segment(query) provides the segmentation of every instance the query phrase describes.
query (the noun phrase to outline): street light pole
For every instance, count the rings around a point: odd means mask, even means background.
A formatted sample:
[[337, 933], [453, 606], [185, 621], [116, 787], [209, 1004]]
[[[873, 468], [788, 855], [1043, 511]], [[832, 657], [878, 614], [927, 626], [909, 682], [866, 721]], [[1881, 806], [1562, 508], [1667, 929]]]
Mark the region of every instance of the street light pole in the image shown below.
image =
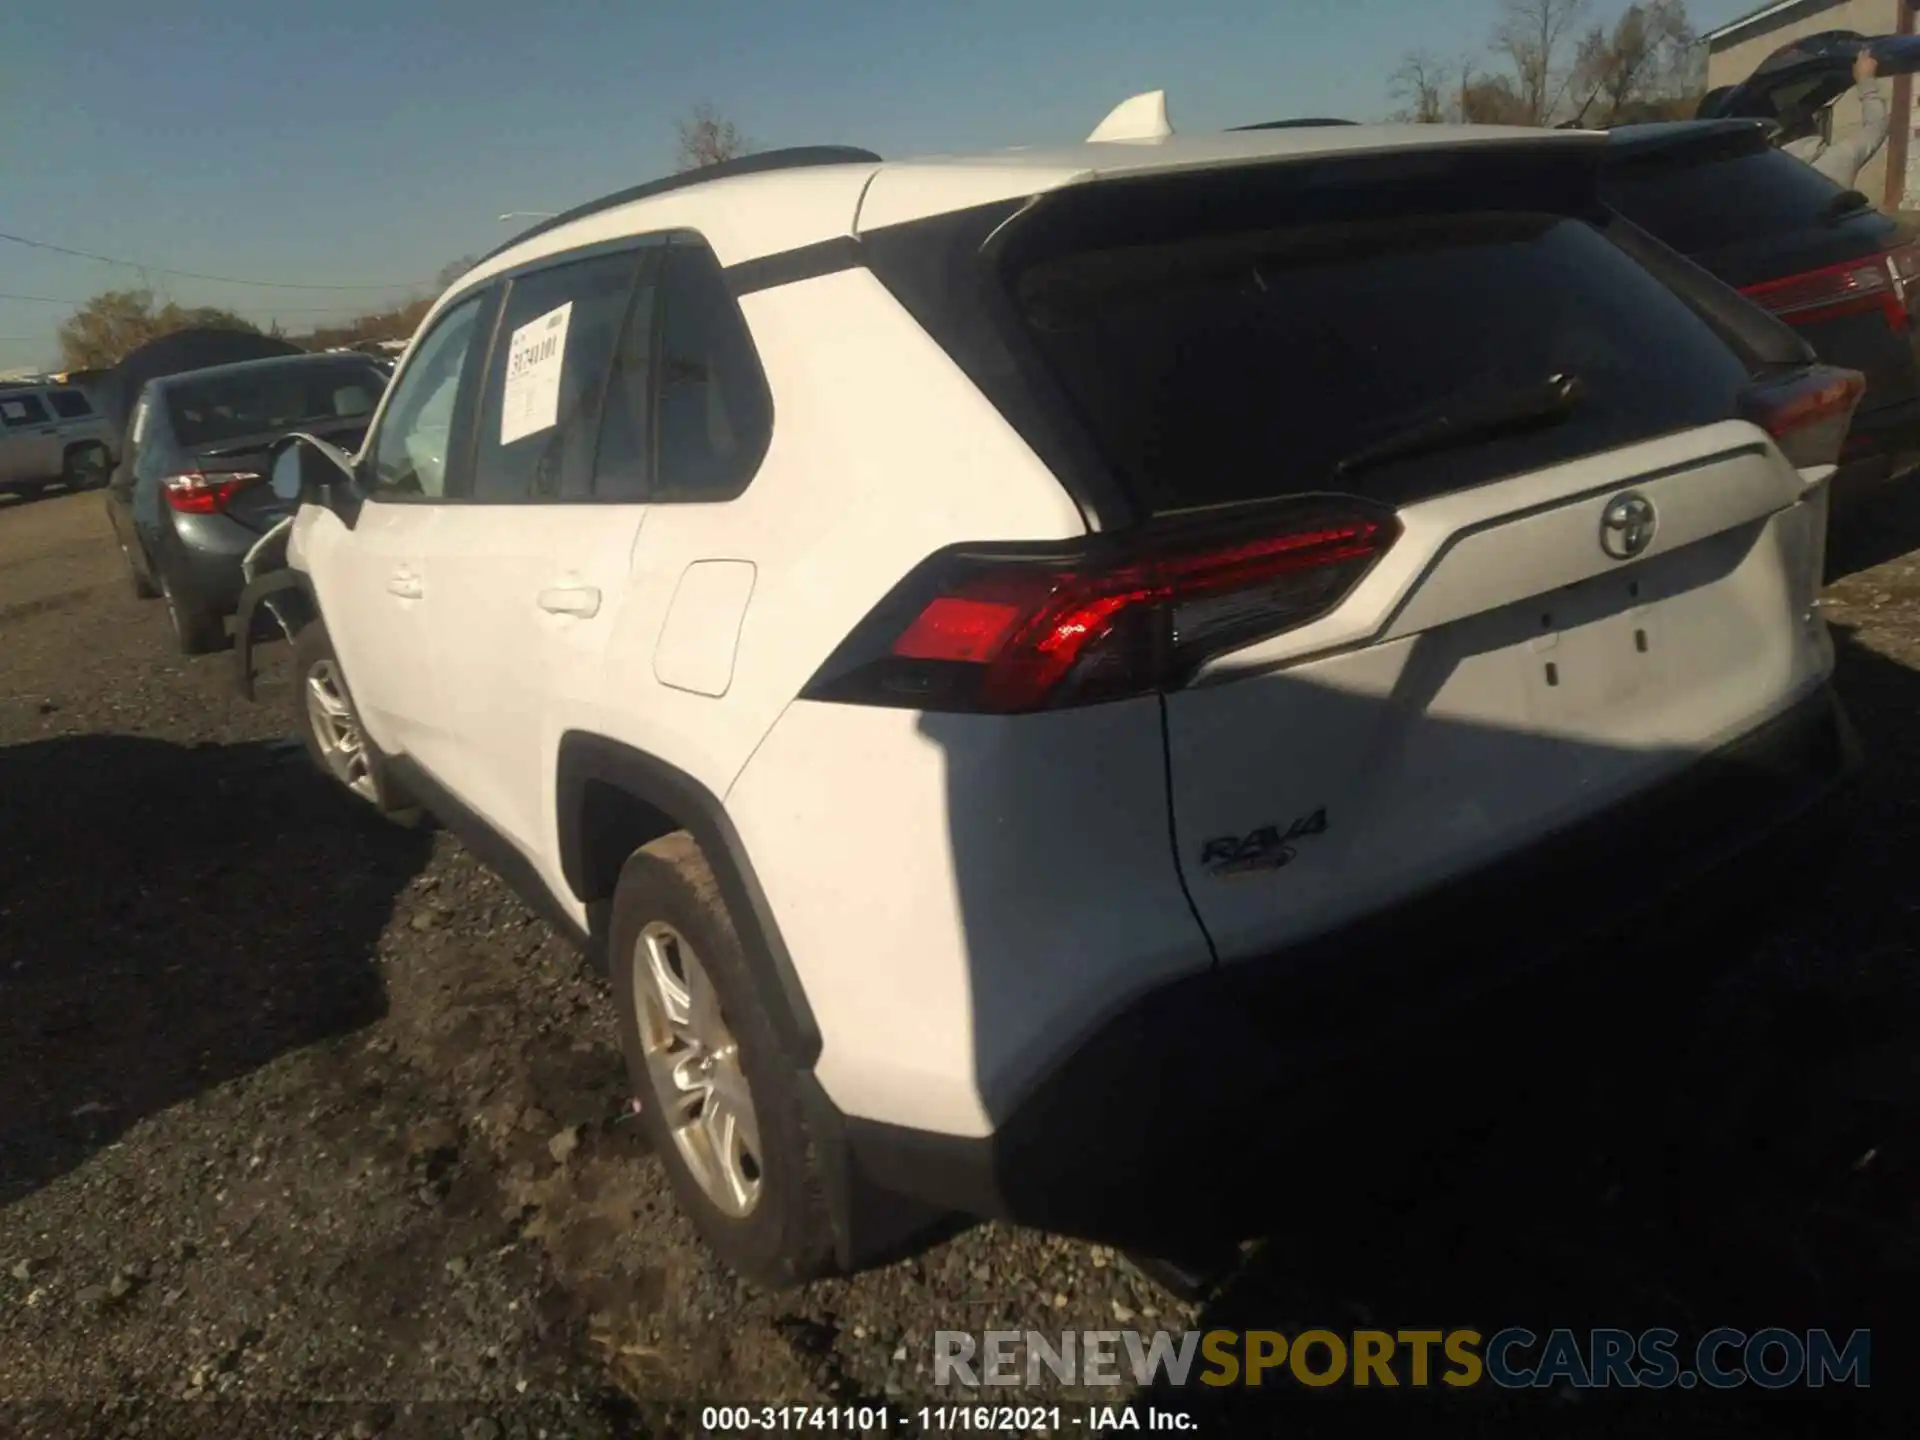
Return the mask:
[[556, 218], [556, 212], [544, 212], [514, 211], [501, 214], [496, 218], [502, 223], [518, 218], [538, 218], [543, 219]]

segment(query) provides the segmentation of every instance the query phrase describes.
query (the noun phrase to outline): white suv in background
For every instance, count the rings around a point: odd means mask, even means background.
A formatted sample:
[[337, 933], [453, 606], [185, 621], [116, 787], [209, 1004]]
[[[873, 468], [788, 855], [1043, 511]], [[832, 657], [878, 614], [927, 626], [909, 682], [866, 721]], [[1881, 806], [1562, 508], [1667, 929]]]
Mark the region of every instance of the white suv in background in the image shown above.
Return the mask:
[[88, 393], [77, 385], [0, 385], [0, 492], [32, 497], [53, 486], [63, 485], [70, 490], [100, 486], [108, 479], [109, 425]]
[[856, 150], [779, 151], [638, 188], [545, 222], [473, 268], [428, 315], [355, 458], [300, 439], [279, 460], [275, 484], [303, 495], [282, 568], [254, 580], [239, 627], [242, 676], [261, 602], [295, 633], [299, 722], [320, 764], [381, 810], [430, 809], [585, 945], [611, 973], [635, 1092], [682, 1203], [720, 1256], [753, 1280], [787, 1283], [879, 1257], [954, 1212], [1120, 1235], [1157, 1176], [1191, 1199], [1252, 1131], [1214, 1129], [1312, 1073], [1326, 1048], [1422, 1016], [1744, 851], [1821, 799], [1854, 761], [1816, 598], [1830, 476], [1861, 381], [1817, 366], [1793, 334], [1597, 206], [1602, 135], [1489, 128], [1326, 126], [1176, 137], [1131, 103], [1082, 146], [892, 164]]

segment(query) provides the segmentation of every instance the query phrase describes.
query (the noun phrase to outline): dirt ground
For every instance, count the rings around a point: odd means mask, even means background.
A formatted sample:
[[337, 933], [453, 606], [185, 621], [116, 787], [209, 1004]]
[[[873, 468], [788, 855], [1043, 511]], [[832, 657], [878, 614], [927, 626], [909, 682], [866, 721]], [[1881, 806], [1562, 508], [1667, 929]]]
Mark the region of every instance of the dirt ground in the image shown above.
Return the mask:
[[227, 654], [187, 660], [172, 652], [159, 604], [134, 599], [95, 494], [0, 504], [0, 1435], [538, 1436], [699, 1433], [702, 1403], [892, 1404], [891, 1434], [926, 1432], [933, 1330], [1469, 1325], [1873, 1328], [1873, 1386], [1722, 1393], [1268, 1390], [1144, 1397], [1216, 1434], [1374, 1434], [1385, 1424], [1439, 1434], [1911, 1434], [1912, 1295], [1920, 1278], [1920, 985], [1912, 969], [1920, 898], [1920, 562], [1920, 506], [1887, 506], [1827, 601], [1841, 643], [1841, 687], [1871, 757], [1853, 828], [1833, 863], [1752, 896], [1751, 923], [1718, 932], [1728, 965], [1705, 1014], [1682, 1033], [1603, 1010], [1535, 1016], [1428, 1088], [1328, 1100], [1335, 1141], [1304, 1143], [1287, 1174], [1261, 1177], [1226, 1156], [1195, 1184], [1265, 1184], [1273, 1195], [1271, 1232], [1203, 1305], [1184, 1305], [1096, 1245], [982, 1226], [894, 1267], [789, 1295], [755, 1294], [718, 1271], [695, 1242], [632, 1123], [603, 989], [573, 954], [445, 833], [387, 828], [327, 787], [287, 741], [291, 701], [272, 653], [262, 706], [233, 696]]

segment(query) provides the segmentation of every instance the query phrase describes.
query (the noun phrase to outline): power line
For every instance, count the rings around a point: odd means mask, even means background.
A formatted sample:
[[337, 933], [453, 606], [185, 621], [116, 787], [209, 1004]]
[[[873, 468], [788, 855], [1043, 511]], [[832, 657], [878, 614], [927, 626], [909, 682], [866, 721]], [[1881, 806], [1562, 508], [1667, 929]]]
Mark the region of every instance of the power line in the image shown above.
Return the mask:
[[[296, 307], [270, 306], [275, 314], [331, 314], [342, 313], [353, 305], [368, 302], [342, 302], [334, 305], [315, 307]], [[65, 299], [15, 294], [0, 291], [0, 301], [11, 301], [81, 307], [90, 302], [85, 299]]]
[[0, 232], [0, 240], [64, 255], [142, 271], [210, 282], [257, 288], [316, 291], [364, 291], [406, 289], [432, 283], [427, 281], [420, 281], [357, 285], [322, 285], [268, 282], [211, 275], [143, 264]]

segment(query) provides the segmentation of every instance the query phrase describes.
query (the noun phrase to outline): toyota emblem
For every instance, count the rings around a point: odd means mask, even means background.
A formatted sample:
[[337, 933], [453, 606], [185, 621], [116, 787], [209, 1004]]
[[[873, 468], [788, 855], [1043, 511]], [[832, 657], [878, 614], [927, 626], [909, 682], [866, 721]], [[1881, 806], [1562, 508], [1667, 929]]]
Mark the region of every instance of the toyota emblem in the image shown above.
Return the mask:
[[1640, 494], [1628, 491], [1608, 501], [1602, 513], [1600, 528], [1600, 541], [1603, 551], [1614, 560], [1626, 560], [1639, 556], [1649, 547], [1655, 534], [1657, 519], [1653, 504]]

